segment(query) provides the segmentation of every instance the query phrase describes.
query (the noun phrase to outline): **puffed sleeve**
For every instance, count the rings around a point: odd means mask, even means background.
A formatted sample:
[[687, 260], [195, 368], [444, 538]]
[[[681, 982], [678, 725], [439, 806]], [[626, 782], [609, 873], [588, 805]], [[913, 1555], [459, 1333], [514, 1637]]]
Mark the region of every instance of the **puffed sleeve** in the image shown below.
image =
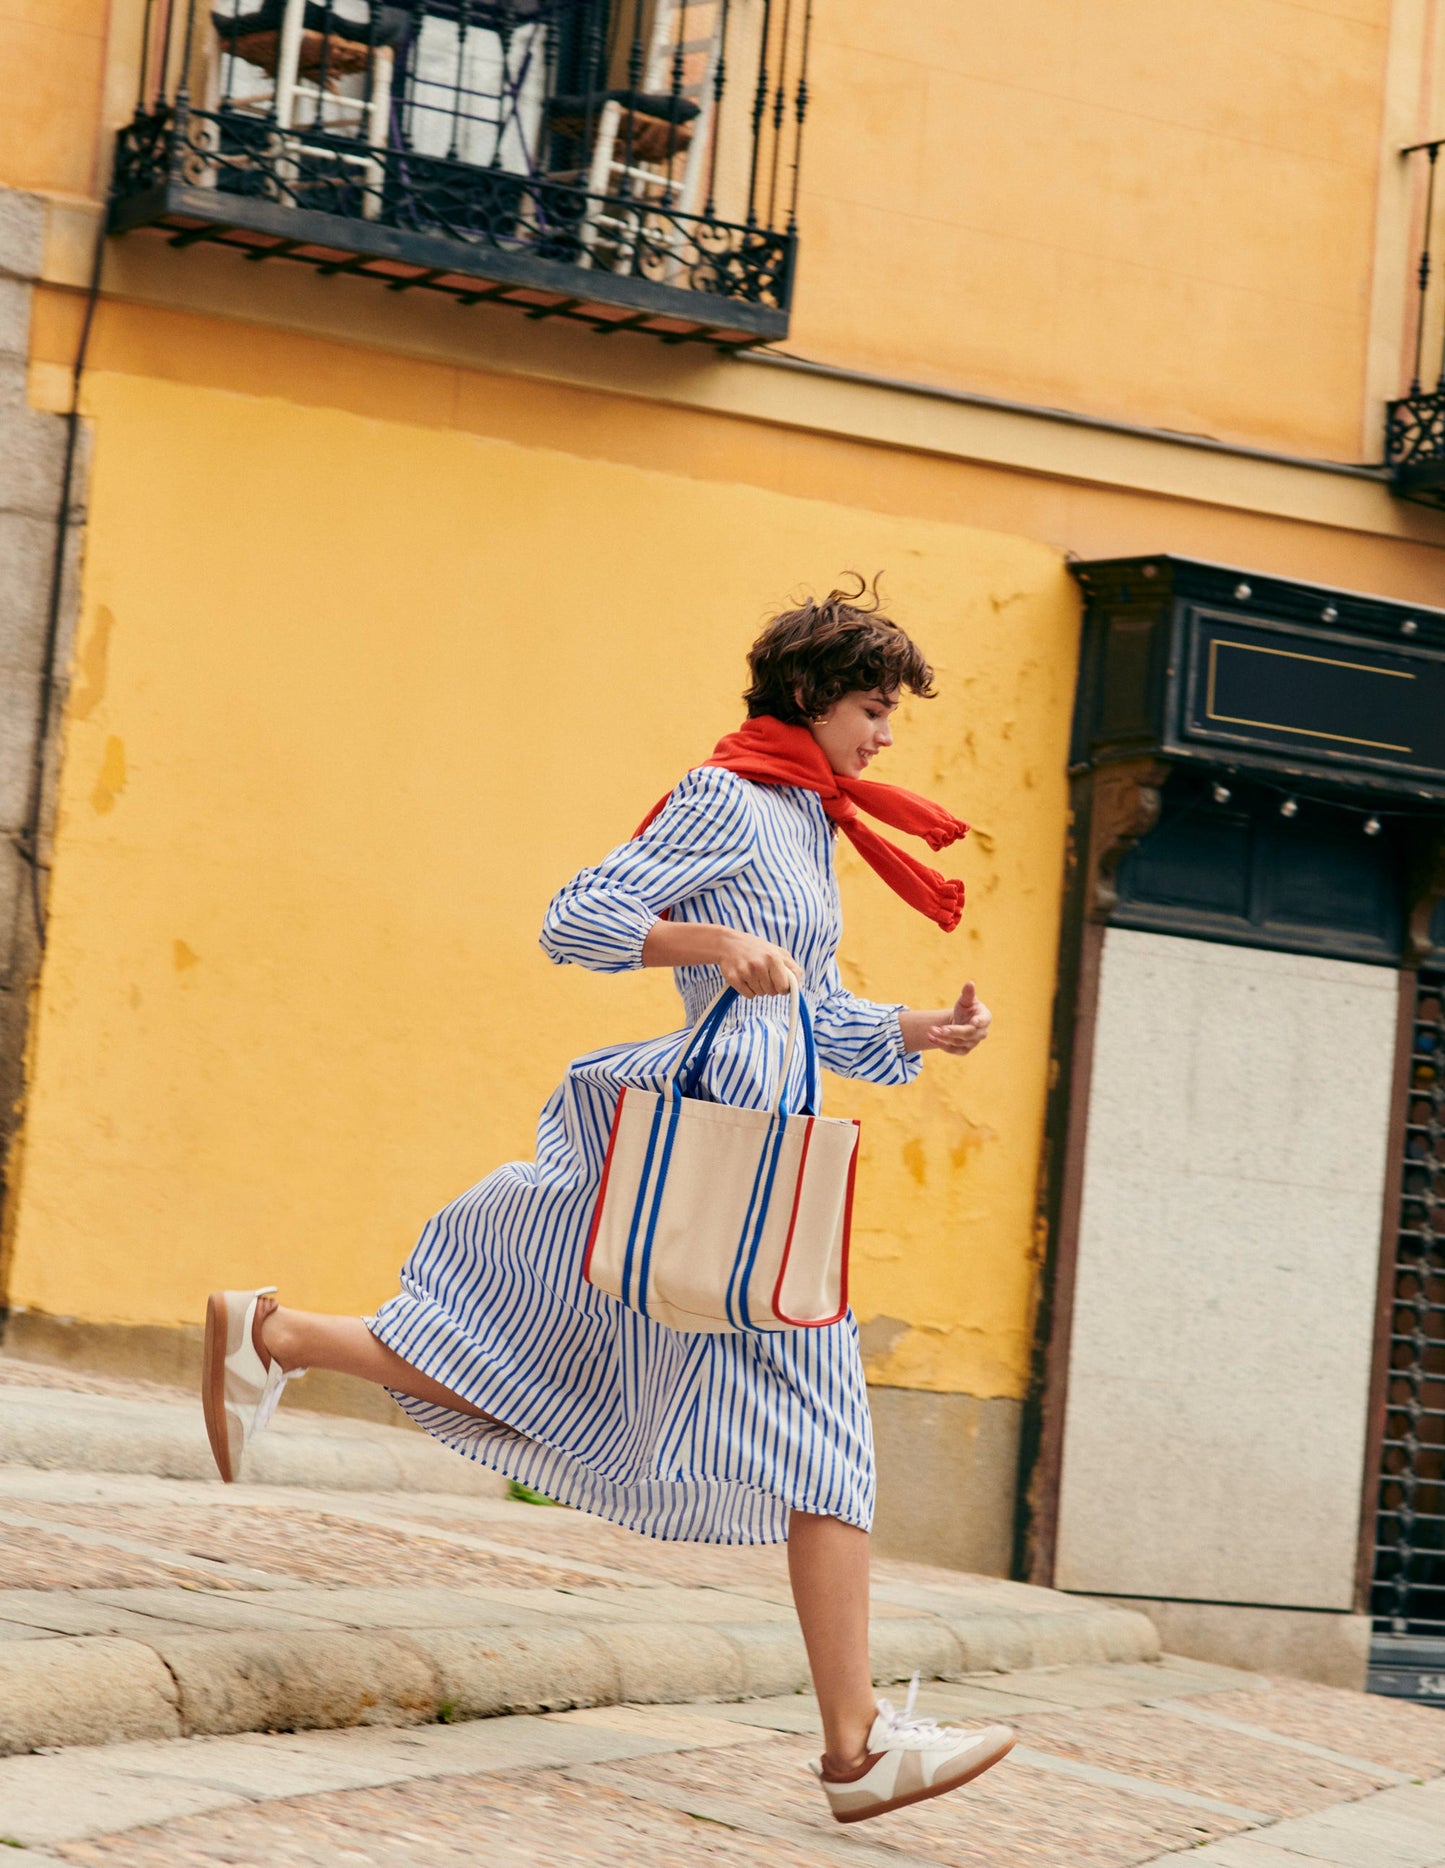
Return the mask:
[[675, 788], [662, 812], [640, 837], [618, 846], [597, 865], [583, 870], [556, 893], [546, 912], [539, 944], [556, 964], [578, 964], [598, 972], [620, 972], [641, 967], [643, 941], [662, 911], [739, 873], [752, 859], [754, 825], [749, 783], [720, 768], [704, 767], [689, 772]]
[[891, 1085], [909, 1083], [919, 1074], [923, 1062], [921, 1052], [906, 1052], [898, 1016], [902, 1005], [877, 1003], [854, 996], [844, 987], [835, 959], [826, 968], [824, 992], [813, 1009], [814, 1033], [821, 1065], [837, 1075]]

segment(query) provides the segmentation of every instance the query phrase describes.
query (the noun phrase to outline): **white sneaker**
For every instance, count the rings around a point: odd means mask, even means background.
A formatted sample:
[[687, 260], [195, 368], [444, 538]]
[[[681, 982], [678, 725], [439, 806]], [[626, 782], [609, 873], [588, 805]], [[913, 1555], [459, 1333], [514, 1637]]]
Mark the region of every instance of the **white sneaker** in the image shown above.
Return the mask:
[[879, 1701], [877, 1715], [869, 1734], [864, 1762], [847, 1776], [830, 1775], [818, 1761], [809, 1765], [821, 1782], [835, 1820], [843, 1824], [865, 1820], [947, 1792], [970, 1782], [1004, 1757], [1017, 1741], [1013, 1730], [997, 1723], [972, 1730], [939, 1725], [931, 1719], [913, 1717], [919, 1678], [915, 1675], [901, 1714], [885, 1699]]
[[278, 1404], [286, 1382], [307, 1373], [303, 1367], [284, 1372], [275, 1356], [266, 1365], [254, 1346], [253, 1327], [258, 1299], [275, 1293], [274, 1286], [246, 1292], [213, 1292], [207, 1301], [201, 1397], [210, 1444], [222, 1479], [229, 1484], [238, 1478], [243, 1449], [251, 1437], [268, 1423]]

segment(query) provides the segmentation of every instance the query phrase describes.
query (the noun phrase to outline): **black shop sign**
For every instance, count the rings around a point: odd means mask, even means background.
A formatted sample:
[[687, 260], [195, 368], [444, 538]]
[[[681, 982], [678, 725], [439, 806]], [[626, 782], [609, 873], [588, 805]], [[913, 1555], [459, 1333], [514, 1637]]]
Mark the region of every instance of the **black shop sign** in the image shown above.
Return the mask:
[[1190, 741], [1275, 752], [1303, 761], [1376, 769], [1437, 780], [1445, 778], [1445, 659], [1429, 648], [1389, 647], [1358, 637], [1190, 606], [1187, 621], [1187, 669], [1181, 726]]

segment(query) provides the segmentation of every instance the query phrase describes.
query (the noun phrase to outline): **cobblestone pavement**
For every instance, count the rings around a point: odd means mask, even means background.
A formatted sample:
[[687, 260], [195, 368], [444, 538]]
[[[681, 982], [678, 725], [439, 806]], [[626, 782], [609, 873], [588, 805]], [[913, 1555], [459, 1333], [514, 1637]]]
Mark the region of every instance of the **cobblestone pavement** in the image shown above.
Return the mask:
[[[853, 1829], [835, 1826], [803, 1765], [817, 1748], [815, 1709], [807, 1695], [622, 1706], [446, 1723], [451, 1703], [393, 1708], [398, 1725], [268, 1733], [266, 1724], [342, 1723], [314, 1671], [344, 1629], [383, 1637], [375, 1652], [472, 1653], [485, 1674], [513, 1634], [516, 1665], [553, 1633], [611, 1637], [630, 1695], [644, 1696], [656, 1664], [680, 1681], [702, 1653], [761, 1655], [773, 1639], [796, 1643], [783, 1551], [656, 1544], [579, 1514], [493, 1497], [219, 1484], [122, 1469], [87, 1471], [18, 1464], [0, 1468], [0, 1708], [50, 1653], [58, 1695], [87, 1651], [147, 1657], [155, 1678], [181, 1680], [180, 1702], [159, 1698], [146, 1742], [96, 1746], [98, 1736], [14, 1739], [0, 1765], [0, 1837], [24, 1860], [124, 1868], [359, 1866], [363, 1868], [586, 1868], [590, 1863], [859, 1864], [869, 1868], [1117, 1868], [1179, 1859], [1206, 1868], [1445, 1868], [1445, 1714], [1435, 1709], [1181, 1661], [996, 1670], [922, 1688], [920, 1709], [946, 1719], [1012, 1721], [1021, 1743], [1005, 1763], [963, 1793]], [[932, 1631], [994, 1625], [1056, 1661], [1088, 1603], [998, 1580], [887, 1560], [875, 1566], [875, 1628], [909, 1671]], [[235, 1692], [272, 1666], [274, 1638], [307, 1712], [260, 1718], [256, 1729], [186, 1723], [183, 1662], [204, 1682], [229, 1666]], [[162, 1388], [0, 1361], [0, 1387], [174, 1404], [194, 1433], [194, 1402]], [[743, 1685], [658, 1683], [654, 1698], [778, 1690], [747, 1675]], [[505, 1705], [586, 1704], [563, 1680]], [[361, 1697], [351, 1719], [382, 1719]], [[237, 1734], [178, 1739], [176, 1730]]]
[[572, 1868], [645, 1859], [650, 1868], [769, 1863], [788, 1868], [1134, 1868], [1170, 1860], [1206, 1868], [1439, 1868], [1445, 1861], [1445, 1720], [1433, 1709], [1173, 1660], [1151, 1665], [1033, 1671], [922, 1690], [920, 1708], [946, 1719], [1009, 1718], [1021, 1735], [1013, 1756], [965, 1791], [845, 1832], [834, 1825], [804, 1767], [817, 1748], [814, 1707], [807, 1697], [663, 1707], [621, 1707], [392, 1732], [352, 1731], [137, 1744], [0, 1761], [0, 1837], [23, 1846], [15, 1859], [111, 1868], [333, 1868], [473, 1868]]
[[[411, 1727], [427, 1721], [791, 1692], [807, 1683], [806, 1658], [788, 1590], [785, 1549], [663, 1545], [573, 1512], [507, 1497], [502, 1481], [450, 1483], [468, 1465], [418, 1433], [345, 1423], [291, 1409], [255, 1449], [278, 1458], [249, 1465], [250, 1482], [224, 1488], [216, 1479], [194, 1395], [0, 1360], [0, 1755], [104, 1744], [361, 1725]], [[877, 1566], [871, 1660], [880, 1682], [998, 1668], [1154, 1658], [1158, 1636], [1139, 1614], [1018, 1584], [894, 1561]]]
[[[408, 1493], [345, 1495], [304, 1489], [171, 1481], [144, 1476], [0, 1467], [0, 1532], [5, 1537], [6, 1565], [0, 1584], [0, 1621], [6, 1587], [18, 1589], [117, 1589], [162, 1585], [221, 1591], [250, 1590], [258, 1579], [338, 1587], [440, 1584], [453, 1587], [616, 1588], [671, 1586], [728, 1591], [784, 1606], [791, 1602], [783, 1547], [715, 1547], [657, 1542], [575, 1512], [507, 1500]], [[1001, 1580], [904, 1562], [879, 1560], [874, 1566], [881, 1608], [935, 1607], [939, 1597], [961, 1597], [997, 1613], [1045, 1614], [1079, 1609], [1077, 1601]], [[194, 1394], [155, 1383], [105, 1377], [0, 1356], [0, 1399], [7, 1389], [171, 1403], [194, 1436], [204, 1439]], [[292, 1412], [285, 1420], [324, 1429], [327, 1417]]]

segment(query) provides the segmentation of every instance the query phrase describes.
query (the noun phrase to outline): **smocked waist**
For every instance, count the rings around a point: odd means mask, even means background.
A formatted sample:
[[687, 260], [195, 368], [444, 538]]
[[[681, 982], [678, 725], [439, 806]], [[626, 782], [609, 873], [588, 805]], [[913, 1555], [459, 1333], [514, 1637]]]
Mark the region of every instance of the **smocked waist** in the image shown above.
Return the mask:
[[[734, 999], [724, 1015], [722, 1030], [754, 1022], [761, 1022], [786, 1028], [789, 1019], [790, 995], [784, 994]], [[679, 981], [688, 1027], [695, 1026], [724, 983], [719, 972], [714, 974], [712, 981]], [[822, 989], [804, 982], [801, 993], [811, 1008], [815, 1008], [822, 996]]]

